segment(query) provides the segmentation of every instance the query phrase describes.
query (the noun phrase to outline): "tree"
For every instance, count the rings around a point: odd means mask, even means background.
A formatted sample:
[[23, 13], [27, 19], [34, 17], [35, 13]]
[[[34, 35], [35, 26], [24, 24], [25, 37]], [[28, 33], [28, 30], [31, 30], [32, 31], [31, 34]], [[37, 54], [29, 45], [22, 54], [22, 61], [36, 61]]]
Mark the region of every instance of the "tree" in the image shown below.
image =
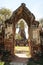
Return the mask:
[[13, 14], [12, 13], [9, 9], [3, 8], [1, 9], [0, 10], [0, 15], [4, 17], [6, 19], [4, 20], [11, 18], [9, 17]]
[[9, 9], [3, 8], [1, 9], [0, 10], [0, 32], [2, 29], [2, 27], [5, 27], [5, 21], [11, 17], [12, 13]]
[[22, 21], [21, 20], [19, 24], [18, 22], [19, 29], [19, 33], [22, 39], [22, 40], [26, 39], [25, 30], [25, 26], [26, 26], [24, 22]]
[[21, 34], [16, 34], [15, 37], [15, 39], [21, 40], [22, 39], [20, 35]]
[[43, 29], [43, 18], [38, 21], [41, 23]]
[[24, 30], [25, 26], [24, 22], [22, 20], [19, 24], [19, 28]]
[[3, 8], [1, 9], [0, 10], [0, 28], [5, 26], [5, 21], [11, 17], [12, 13], [9, 9]]
[[1, 23], [4, 24], [5, 22], [5, 21], [11, 17], [12, 13], [9, 9], [3, 8], [1, 9], [0, 10], [0, 25]]

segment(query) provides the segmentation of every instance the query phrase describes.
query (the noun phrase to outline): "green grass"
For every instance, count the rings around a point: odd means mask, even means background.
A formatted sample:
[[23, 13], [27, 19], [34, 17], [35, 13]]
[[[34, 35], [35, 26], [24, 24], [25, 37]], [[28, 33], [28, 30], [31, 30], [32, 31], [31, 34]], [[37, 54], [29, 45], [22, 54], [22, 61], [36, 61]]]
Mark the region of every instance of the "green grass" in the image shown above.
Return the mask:
[[15, 46], [15, 51], [20, 51], [18, 50], [23, 51], [29, 51], [29, 47], [27, 46], [28, 47], [24, 46]]
[[30, 51], [30, 50], [29, 46], [15, 46], [15, 54], [24, 54], [28, 57], [31, 56]]
[[4, 62], [0, 62], [0, 65], [4, 65]]

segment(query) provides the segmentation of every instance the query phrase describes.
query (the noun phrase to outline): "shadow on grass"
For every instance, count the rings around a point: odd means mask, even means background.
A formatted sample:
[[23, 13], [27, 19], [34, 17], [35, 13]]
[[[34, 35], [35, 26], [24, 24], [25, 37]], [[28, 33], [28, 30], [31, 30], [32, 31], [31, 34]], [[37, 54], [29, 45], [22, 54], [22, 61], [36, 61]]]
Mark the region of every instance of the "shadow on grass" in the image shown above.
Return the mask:
[[27, 65], [43, 65], [43, 58], [37, 59], [29, 58], [31, 59], [28, 59]]
[[10, 65], [10, 62], [5, 62], [4, 65]]

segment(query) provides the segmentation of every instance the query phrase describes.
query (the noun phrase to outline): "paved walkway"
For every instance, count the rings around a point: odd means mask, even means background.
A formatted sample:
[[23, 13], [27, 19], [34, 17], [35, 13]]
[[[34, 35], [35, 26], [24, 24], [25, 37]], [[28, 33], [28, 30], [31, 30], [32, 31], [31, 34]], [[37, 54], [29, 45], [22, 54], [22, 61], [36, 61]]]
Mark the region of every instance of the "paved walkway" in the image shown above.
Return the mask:
[[23, 58], [15, 56], [14, 58], [13, 56], [13, 59], [11, 63], [9, 64], [12, 65], [27, 65], [28, 58]]
[[21, 58], [30, 58], [32, 56], [30, 55], [26, 55], [25, 53], [21, 53], [20, 55], [20, 53], [16, 53], [15, 55]]
[[27, 65], [27, 63], [19, 62], [11, 62], [10, 65]]
[[27, 62], [28, 60], [28, 58], [23, 58], [15, 56], [13, 58], [12, 56], [12, 61], [15, 62]]

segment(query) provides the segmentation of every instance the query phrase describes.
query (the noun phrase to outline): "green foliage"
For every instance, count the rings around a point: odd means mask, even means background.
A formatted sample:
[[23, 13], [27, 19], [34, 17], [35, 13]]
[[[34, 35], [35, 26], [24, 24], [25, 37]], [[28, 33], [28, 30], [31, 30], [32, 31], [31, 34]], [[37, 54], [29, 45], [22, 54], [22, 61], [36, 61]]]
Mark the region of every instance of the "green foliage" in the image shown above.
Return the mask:
[[25, 25], [23, 21], [22, 20], [19, 24], [20, 28], [24, 29]]
[[41, 24], [43, 28], [43, 18], [38, 21], [41, 23]]
[[43, 23], [43, 17], [41, 20], [40, 18], [40, 22]]
[[12, 13], [9, 9], [3, 8], [1, 9], [0, 10], [0, 22], [2, 22], [10, 18], [12, 14]]
[[10, 65], [10, 62], [0, 62], [0, 65]]
[[4, 65], [4, 62], [0, 62], [0, 65]]
[[21, 34], [16, 34], [15, 37], [15, 39], [21, 40], [22, 39], [20, 35]]
[[10, 16], [11, 16], [11, 11], [8, 9], [3, 8], [1, 9], [0, 10], [0, 14], [4, 15], [5, 17]]
[[20, 33], [16, 34], [15, 38], [19, 40], [24, 39], [25, 35], [25, 29], [26, 25], [24, 21], [22, 21], [24, 20], [20, 21], [16, 24], [16, 28], [19, 28], [19, 32]]

